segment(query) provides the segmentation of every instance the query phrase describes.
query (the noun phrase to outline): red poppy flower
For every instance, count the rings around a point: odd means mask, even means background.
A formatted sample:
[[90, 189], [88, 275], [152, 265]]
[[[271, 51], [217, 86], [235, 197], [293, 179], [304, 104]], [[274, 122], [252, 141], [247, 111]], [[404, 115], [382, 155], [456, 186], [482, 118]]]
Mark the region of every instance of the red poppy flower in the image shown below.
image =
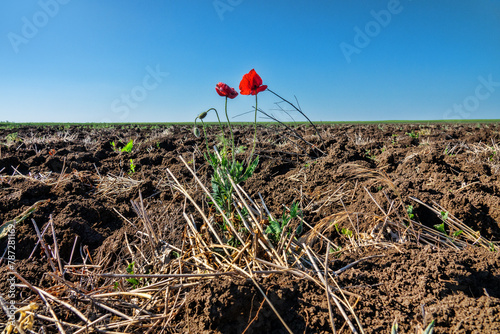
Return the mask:
[[254, 69], [252, 69], [249, 73], [245, 74], [242, 79], [239, 86], [240, 92], [243, 95], [255, 95], [267, 89], [268, 85], [262, 85], [262, 80], [260, 76], [256, 73]]
[[236, 89], [229, 87], [227, 84], [220, 82], [216, 85], [216, 88], [215, 88], [217, 92], [220, 96], [225, 96], [231, 99], [233, 99], [239, 94], [234, 90]]

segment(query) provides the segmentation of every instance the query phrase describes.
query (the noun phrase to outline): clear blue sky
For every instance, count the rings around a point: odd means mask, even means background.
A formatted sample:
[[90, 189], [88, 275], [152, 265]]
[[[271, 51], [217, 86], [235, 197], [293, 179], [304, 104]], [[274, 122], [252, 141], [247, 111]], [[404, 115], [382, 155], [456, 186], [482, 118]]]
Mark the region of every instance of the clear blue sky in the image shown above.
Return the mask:
[[[0, 121], [107, 122], [164, 122], [191, 121], [201, 112], [211, 107], [223, 110], [224, 100], [215, 93], [215, 83], [222, 81], [237, 89], [242, 76], [254, 67], [269, 88], [289, 99], [297, 97], [304, 112], [314, 121], [380, 120], [389, 119], [500, 118], [500, 0], [408, 0], [361, 1], [329, 0], [308, 1], [290, 0], [181, 0], [108, 0], [2, 0], [0, 7], [0, 97]], [[236, 115], [250, 111], [254, 103], [254, 97], [241, 95], [229, 103], [229, 114]], [[284, 120], [287, 116], [272, 110], [277, 99], [268, 92], [259, 93], [259, 106]], [[244, 121], [253, 119], [250, 114], [234, 120]]]

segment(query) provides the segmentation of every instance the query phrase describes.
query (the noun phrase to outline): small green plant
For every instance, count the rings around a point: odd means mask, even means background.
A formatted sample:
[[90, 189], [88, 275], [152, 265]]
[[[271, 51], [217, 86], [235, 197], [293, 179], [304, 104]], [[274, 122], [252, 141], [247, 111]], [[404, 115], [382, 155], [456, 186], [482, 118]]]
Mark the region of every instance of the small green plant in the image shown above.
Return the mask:
[[446, 211], [441, 211], [440, 214], [441, 215], [441, 219], [443, 222], [443, 223], [447, 221], [448, 217], [448, 214], [450, 214]]
[[350, 230], [346, 228], [339, 228], [338, 224], [335, 224], [334, 226], [337, 232], [338, 233], [348, 237], [353, 237], [353, 232]]
[[456, 154], [452, 154], [452, 150], [451, 150], [447, 147], [446, 146], [444, 153], [444, 154], [449, 156], [452, 157], [456, 156]]
[[342, 228], [341, 230], [341, 234], [342, 234], [348, 237], [353, 237], [353, 232], [350, 230], [346, 228]]
[[305, 163], [304, 166], [305, 168], [309, 168], [311, 166], [316, 164], [317, 162], [317, 160], [313, 160], [315, 161]]
[[130, 174], [130, 175], [135, 173], [136, 164], [135, 166], [133, 159], [130, 159], [130, 162], [128, 174]]
[[[126, 278], [126, 281], [133, 285], [133, 289], [137, 288], [140, 282], [138, 279], [134, 278]], [[126, 271], [129, 274], [134, 275], [134, 272], [135, 262], [136, 261], [132, 262], [127, 266]]]
[[436, 229], [446, 235], [445, 224], [448, 218], [448, 212], [446, 211], [441, 211], [440, 214], [440, 218], [442, 222], [443, 223], [434, 225], [434, 229], [435, 227]]
[[375, 161], [376, 161], [376, 156], [373, 154], [371, 154], [371, 150], [370, 149], [366, 149], [368, 150], [365, 150], [365, 156], [369, 159]]
[[445, 224], [443, 223], [439, 224], [434, 225], [434, 229], [435, 227], [436, 229], [444, 234], [446, 234], [445, 228]]
[[342, 247], [338, 246], [339, 247], [332, 247], [329, 249], [329, 253], [332, 254], [336, 254], [341, 252], [342, 251]]
[[114, 152], [125, 152], [129, 153], [132, 151], [133, 145], [133, 140], [130, 140], [125, 146], [120, 149], [117, 145], [115, 141], [111, 141], [110, 143], [111, 147]]
[[8, 145], [13, 143], [22, 141], [19, 137], [17, 132], [13, 132], [15, 133], [11, 133], [6, 136], [6, 140], [7, 144]]
[[419, 133], [414, 131], [413, 129], [409, 134], [407, 131], [406, 136], [407, 134], [410, 138], [414, 139], [418, 139], [419, 137]]
[[410, 220], [414, 218], [414, 207], [412, 205], [408, 205], [407, 208], [407, 210], [408, 216]]
[[493, 150], [492, 154], [490, 155], [488, 159], [490, 162], [493, 161], [494, 157], [495, 157], [496, 151]]
[[497, 250], [493, 242], [489, 242], [489, 250], [493, 252], [496, 252]]
[[435, 320], [432, 320], [432, 321], [426, 328], [423, 333], [424, 334], [433, 334], [435, 325]]
[[130, 153], [132, 151], [133, 147], [134, 143], [133, 145], [133, 140], [130, 140], [121, 150], [121, 152], [125, 152]]
[[247, 149], [247, 147], [242, 145], [237, 147], [236, 146], [235, 153], [235, 154], [239, 154], [244, 153]]
[[391, 144], [394, 145], [396, 144], [398, 135], [396, 134], [392, 134], [392, 137]]
[[[419, 326], [418, 329], [417, 333], [422, 334], [433, 334], [435, 325], [435, 320], [433, 320], [426, 328], [423, 332]], [[399, 326], [396, 320], [395, 320], [391, 328], [391, 334], [399, 334]]]
[[[285, 208], [282, 217], [276, 220], [270, 220], [269, 224], [265, 231], [265, 232], [273, 241], [278, 242], [284, 228], [289, 224], [291, 220], [297, 217], [302, 215], [302, 213], [298, 206], [299, 206], [299, 202], [294, 202], [291, 206], [288, 215]], [[296, 230], [296, 234], [299, 235], [302, 231], [302, 223], [301, 221]]]

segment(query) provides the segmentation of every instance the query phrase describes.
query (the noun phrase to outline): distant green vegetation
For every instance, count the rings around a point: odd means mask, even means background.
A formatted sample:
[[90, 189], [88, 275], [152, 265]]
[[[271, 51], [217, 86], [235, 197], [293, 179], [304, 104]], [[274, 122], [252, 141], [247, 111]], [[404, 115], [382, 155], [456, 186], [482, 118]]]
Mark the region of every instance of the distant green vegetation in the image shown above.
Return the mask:
[[[27, 126], [59, 127], [66, 128], [73, 126], [89, 128], [102, 128], [125, 127], [156, 127], [183, 126], [187, 125], [192, 126], [193, 122], [179, 122], [175, 123], [171, 122], [160, 122], [154, 123], [150, 122], [126, 123], [68, 123], [46, 122], [32, 122], [20, 123], [4, 121], [0, 121], [0, 129], [10, 129]], [[500, 119], [460, 119], [456, 120], [390, 120], [368, 121], [333, 121], [315, 122], [315, 124], [331, 125], [382, 124], [466, 124], [475, 123], [479, 124], [494, 123], [500, 123]], [[291, 125], [308, 125], [308, 122], [283, 122], [284, 124]], [[231, 122], [231, 124], [238, 125], [253, 125], [253, 122]], [[259, 125], [277, 125], [277, 122], [258, 122]], [[205, 125], [211, 126], [219, 124], [216, 122], [205, 122]]]

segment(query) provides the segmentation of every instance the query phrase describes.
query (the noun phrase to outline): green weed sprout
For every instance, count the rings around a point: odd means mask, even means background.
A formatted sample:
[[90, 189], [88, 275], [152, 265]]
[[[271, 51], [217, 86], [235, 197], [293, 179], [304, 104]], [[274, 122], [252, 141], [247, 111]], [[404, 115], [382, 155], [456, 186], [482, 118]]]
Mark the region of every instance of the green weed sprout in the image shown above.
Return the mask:
[[127, 173], [132, 174], [136, 173], [135, 172], [135, 169], [136, 165], [134, 163], [133, 159], [130, 159], [129, 172]]
[[[133, 289], [134, 289], [138, 287], [139, 283], [140, 283], [138, 279], [134, 278], [126, 278], [126, 281], [133, 285]], [[133, 275], [134, 273], [135, 261], [129, 264], [126, 269], [127, 273]]]
[[22, 142], [22, 139], [18, 137], [18, 132], [14, 132], [7, 135], [6, 138], [7, 145], [17, 142]]
[[441, 216], [440, 217], [443, 223], [434, 225], [434, 229], [435, 227], [436, 229], [444, 234], [446, 234], [445, 228], [445, 224], [448, 218], [448, 212], [442, 211], [440, 212]]
[[[278, 242], [280, 237], [283, 233], [283, 229], [290, 223], [292, 219], [302, 215], [302, 213], [299, 208], [299, 202], [293, 202], [287, 215], [286, 210], [283, 211], [282, 217], [276, 220], [270, 220], [269, 224], [265, 231], [265, 233], [269, 236], [272, 241]], [[296, 230], [296, 234], [299, 235], [302, 231], [302, 223], [300, 223]]]
[[365, 156], [369, 159], [375, 161], [376, 161], [376, 157], [375, 154], [371, 154], [371, 150], [370, 149], [366, 149], [368, 150], [365, 150]]
[[408, 216], [410, 220], [414, 218], [414, 212], [413, 214], [414, 207], [412, 205], [408, 205], [407, 208], [407, 210]]
[[118, 148], [116, 143], [113, 141], [110, 142], [112, 149], [114, 152], [120, 151], [118, 152], [125, 152], [129, 153], [132, 151], [133, 147], [133, 140], [131, 139], [125, 146], [120, 149]]
[[133, 145], [133, 140], [130, 140], [121, 150], [121, 152], [125, 152], [130, 153], [132, 151]]
[[[422, 331], [419, 327], [419, 331], [417, 331], [417, 333], [426, 334], [433, 334], [435, 325], [435, 320], [432, 320], [432, 321], [426, 328], [422, 333]], [[399, 326], [396, 320], [394, 322], [391, 328], [391, 334], [399, 334]]]
[[[449, 213], [446, 211], [441, 211], [440, 214], [440, 218], [442, 222], [443, 223], [434, 225], [434, 229], [435, 227], [436, 229], [444, 234], [446, 234], [445, 225], [448, 219], [448, 217]], [[450, 230], [450, 237], [455, 238], [459, 237], [463, 232], [463, 230], [456, 230], [452, 234]]]
[[406, 133], [410, 138], [414, 139], [418, 139], [419, 138], [419, 134], [418, 132], [414, 132], [413, 129], [409, 134], [408, 132]]

